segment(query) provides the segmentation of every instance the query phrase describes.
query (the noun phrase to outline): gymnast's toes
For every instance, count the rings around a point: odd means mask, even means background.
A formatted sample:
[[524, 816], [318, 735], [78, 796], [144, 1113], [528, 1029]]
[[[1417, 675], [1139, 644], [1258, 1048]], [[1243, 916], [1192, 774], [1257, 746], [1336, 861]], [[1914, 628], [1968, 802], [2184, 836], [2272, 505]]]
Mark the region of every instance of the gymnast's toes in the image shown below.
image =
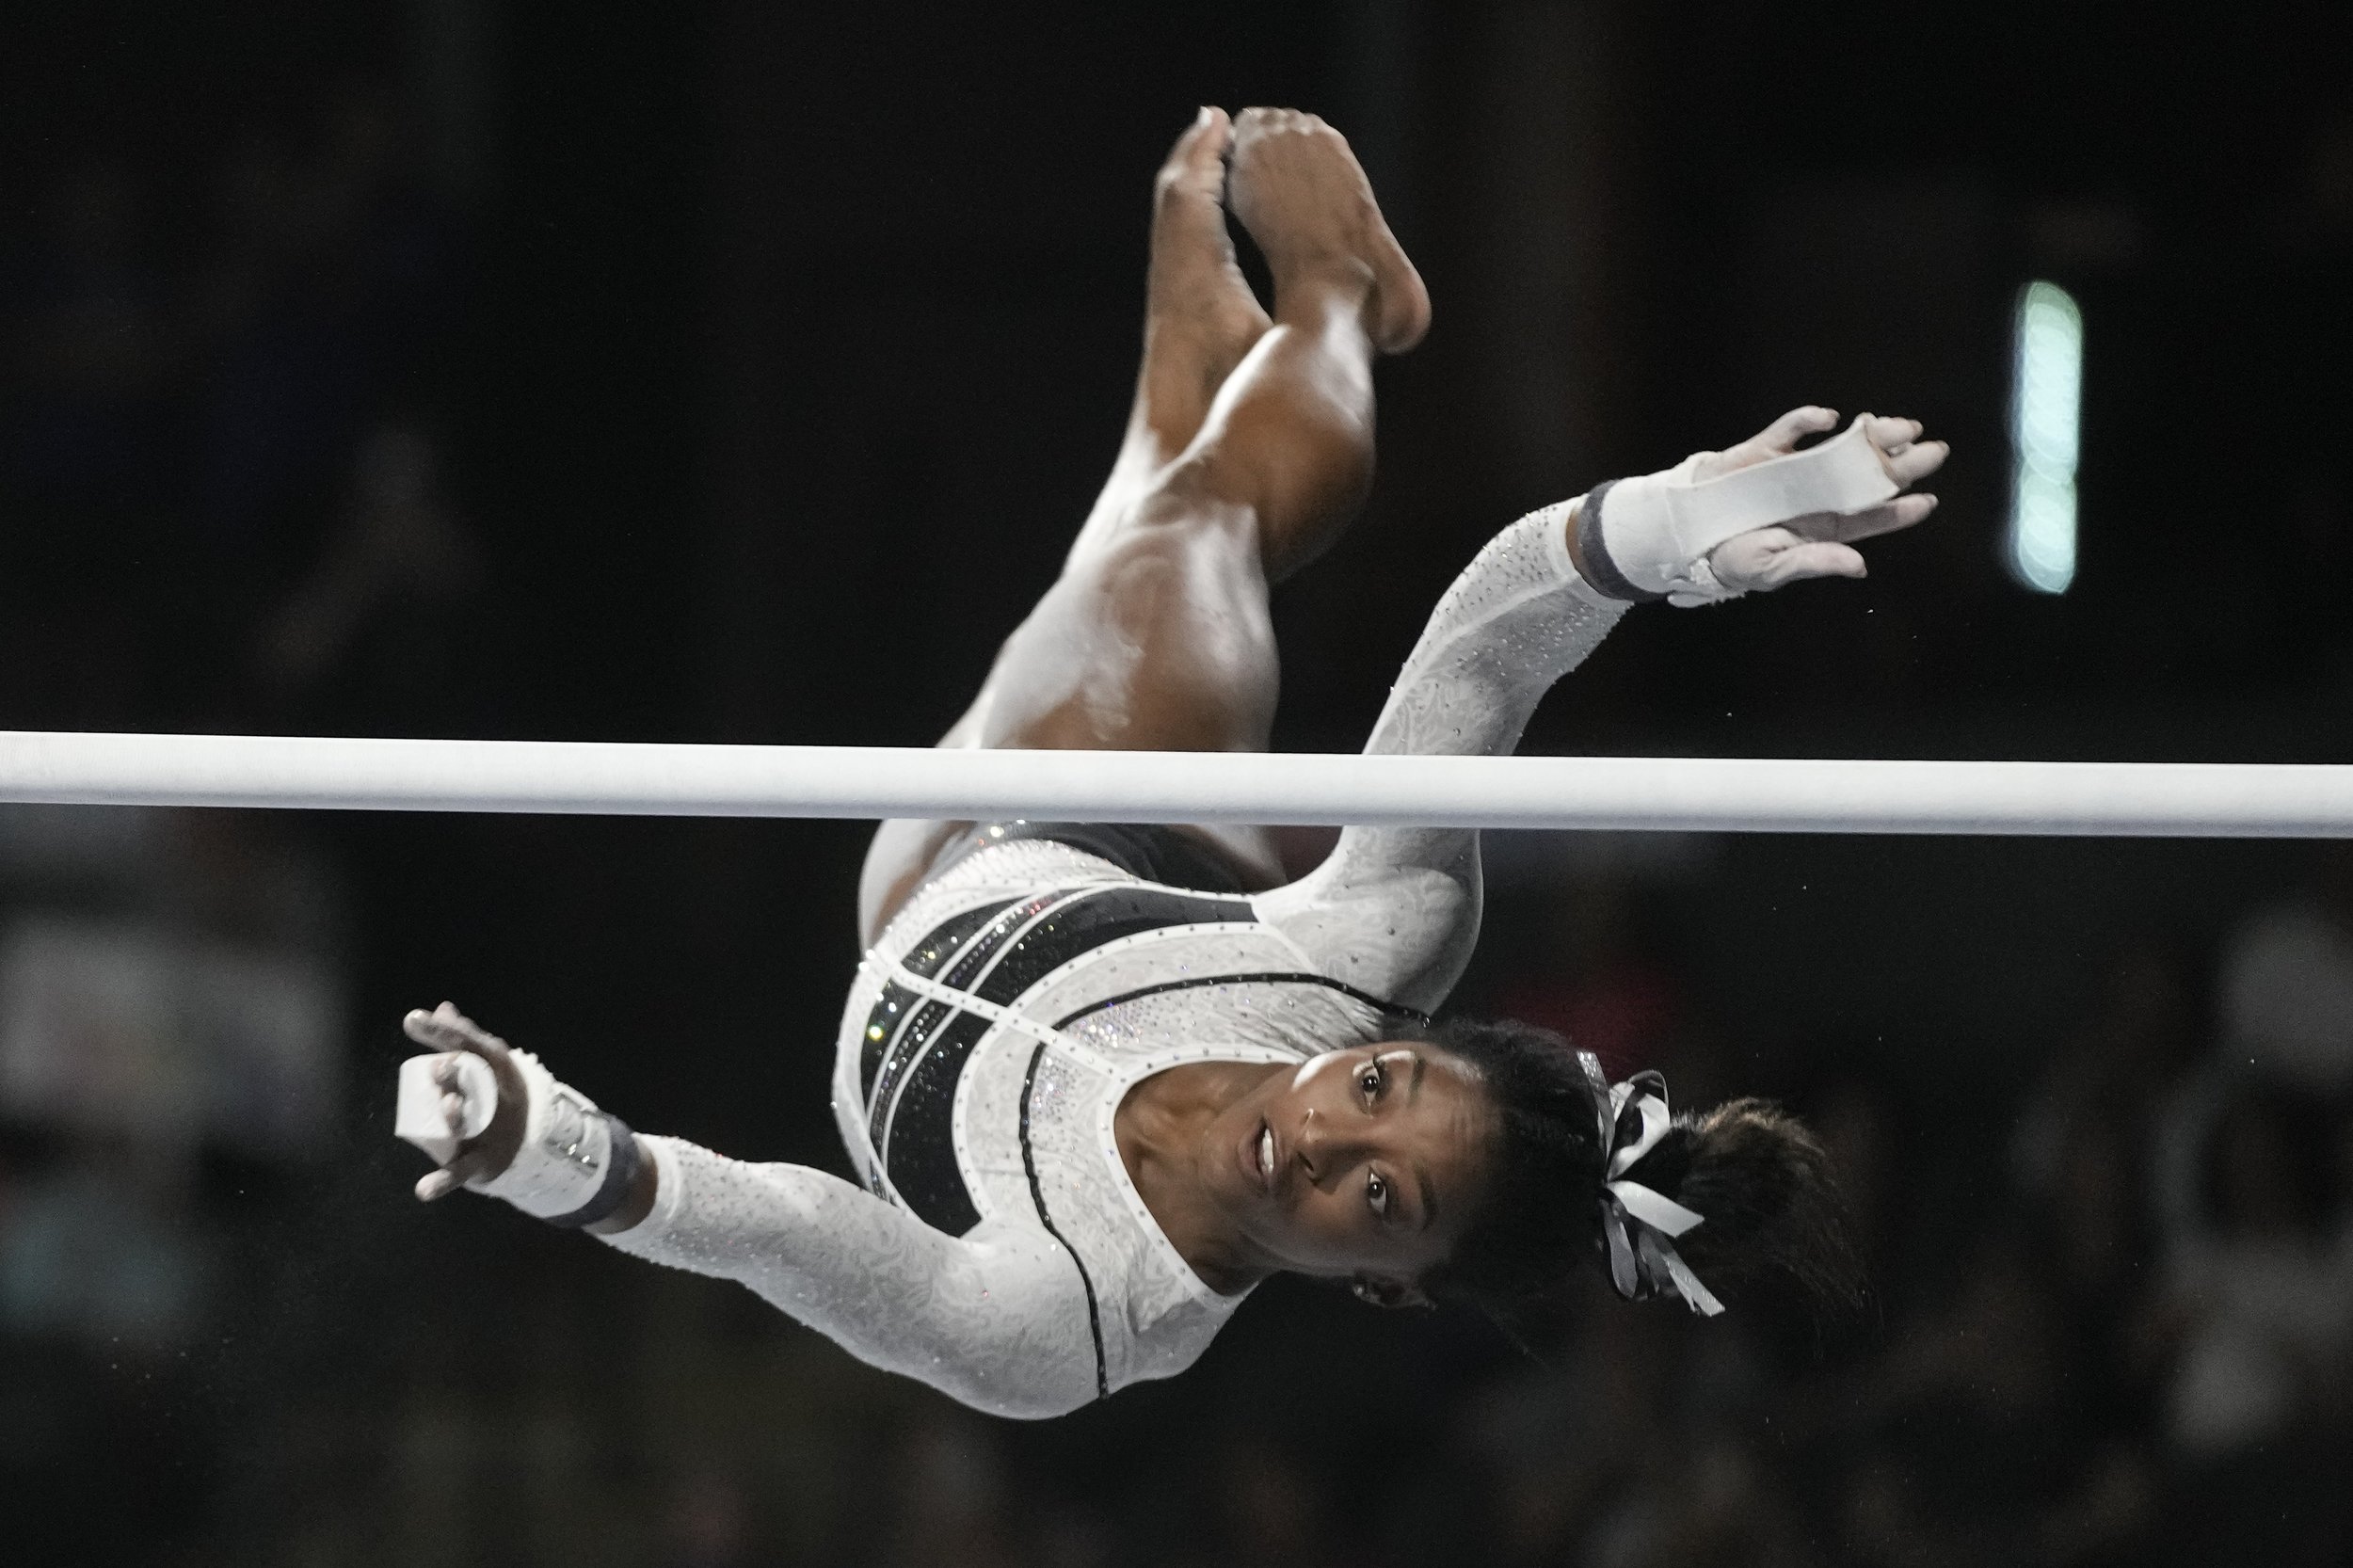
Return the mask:
[[1157, 178], [1148, 283], [1157, 331], [1203, 336], [1209, 346], [1219, 380], [1270, 323], [1236, 264], [1224, 204], [1226, 173], [1225, 158], [1232, 126], [1223, 110], [1205, 107], [1175, 146]]
[[1156, 186], [1163, 204], [1188, 198], [1202, 198], [1222, 202], [1225, 176], [1225, 159], [1233, 133], [1232, 121], [1223, 109], [1206, 105], [1176, 141], [1159, 172]]
[[1383, 219], [1369, 181], [1342, 136], [1318, 117], [1292, 110], [1251, 108], [1235, 120], [1229, 188], [1232, 208], [1258, 242], [1275, 276], [1279, 308], [1286, 286], [1311, 293], [1340, 285], [1365, 291], [1366, 327], [1376, 346], [1391, 354], [1409, 348], [1428, 330], [1429, 297], [1420, 278]]

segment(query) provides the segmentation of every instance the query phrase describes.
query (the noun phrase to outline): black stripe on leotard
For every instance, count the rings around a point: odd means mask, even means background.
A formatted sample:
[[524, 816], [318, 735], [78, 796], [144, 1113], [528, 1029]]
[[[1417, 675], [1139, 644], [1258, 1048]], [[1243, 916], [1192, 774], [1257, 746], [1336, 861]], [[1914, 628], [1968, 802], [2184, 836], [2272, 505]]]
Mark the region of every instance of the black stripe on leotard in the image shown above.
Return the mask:
[[[884, 1192], [883, 1172], [918, 1213], [936, 1225], [960, 1235], [978, 1221], [950, 1147], [944, 1163], [920, 1145], [910, 1144], [900, 1160], [892, 1159], [902, 1111], [913, 1112], [907, 1121], [925, 1129], [936, 1118], [944, 1134], [952, 1112], [954, 1084], [963, 1061], [986, 1028], [986, 1022], [949, 1002], [925, 999], [905, 1018], [868, 1084], [868, 1135], [877, 1159], [873, 1190]], [[944, 984], [961, 989], [971, 985], [1008, 939], [1047, 911], [1083, 893], [1054, 890], [988, 906], [993, 919], [974, 932], [968, 917], [958, 917], [952, 936], [935, 931], [912, 951]]]
[[[870, 1106], [872, 1102], [876, 1079], [894, 1044], [894, 1036], [904, 1032], [914, 1021], [918, 995], [900, 984], [887, 984], [871, 1011], [861, 1053], [861, 1088]], [[951, 918], [931, 932], [900, 961], [905, 969], [929, 979], [952, 959], [974, 934], [1015, 902], [1006, 900], [982, 905]]]
[[[920, 999], [907, 987], [892, 983], [878, 1000], [873, 1018], [888, 1013], [904, 1014], [894, 1035], [878, 1022], [869, 1022], [865, 1084], [870, 1144], [879, 1153], [887, 1150], [892, 1109], [904, 1092], [904, 1079], [927, 1058], [927, 1049], [943, 1024], [962, 1014], [952, 1003]], [[902, 961], [916, 973], [959, 989], [968, 986], [1013, 934], [1056, 904], [1080, 895], [1054, 890], [1021, 901], [1006, 901], [957, 917], [931, 934]], [[972, 916], [978, 912], [994, 917], [975, 931]]]
[[1028, 930], [979, 985], [976, 995], [1000, 1005], [1010, 1005], [1038, 981], [1079, 955], [1129, 936], [1177, 925], [1256, 923], [1256, 914], [1247, 901], [1176, 893], [1161, 888], [1121, 886], [1095, 890], [1064, 905]]
[[[926, 1001], [900, 1031], [875, 1076], [870, 1098], [870, 1139], [890, 1184], [909, 1208], [936, 1228], [961, 1237], [980, 1221], [952, 1143], [952, 1113], [957, 1080], [972, 1048], [988, 1031], [989, 1021], [943, 1002]], [[1123, 937], [1178, 925], [1252, 923], [1256, 918], [1247, 900], [1120, 884], [1050, 894], [1015, 905], [1000, 905], [997, 922], [966, 940], [942, 979], [943, 984], [968, 987], [984, 1000], [1008, 1006], [1039, 981], [1075, 958]], [[985, 975], [981, 972], [1008, 933], [1020, 932]], [[928, 936], [919, 951], [939, 951], [944, 944]]]
[[1094, 1350], [1098, 1398], [1108, 1397], [1108, 1376], [1096, 1292], [1083, 1260], [1056, 1226], [1043, 1196], [1031, 1137], [1031, 1105], [1036, 1074], [1048, 1046], [1042, 1040], [1034, 1048], [1024, 1077], [1019, 1105], [1018, 1134], [1027, 1181], [1042, 1225], [1072, 1259], [1080, 1274], [1086, 1301], [1090, 1334]]
[[1055, 1023], [1058, 1030], [1101, 1011], [1152, 995], [1218, 984], [1253, 983], [1313, 984], [1337, 992], [1377, 1010], [1385, 1016], [1403, 1018], [1423, 1026], [1432, 1022], [1431, 1015], [1397, 1004], [1329, 977], [1308, 971], [1262, 971], [1195, 976], [1141, 986], [1091, 1003]]

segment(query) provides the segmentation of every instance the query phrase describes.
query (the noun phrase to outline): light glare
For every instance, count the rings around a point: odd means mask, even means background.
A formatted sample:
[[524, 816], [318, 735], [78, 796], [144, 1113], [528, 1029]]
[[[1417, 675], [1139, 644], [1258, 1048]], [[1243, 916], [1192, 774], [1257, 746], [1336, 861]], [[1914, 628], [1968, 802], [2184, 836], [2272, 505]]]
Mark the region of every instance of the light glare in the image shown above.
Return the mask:
[[2012, 411], [2013, 488], [2005, 554], [2011, 573], [2024, 586], [2043, 593], [2064, 593], [2074, 574], [2076, 548], [2076, 468], [2078, 459], [2083, 335], [2081, 311], [2069, 294], [2055, 283], [2037, 280], [2021, 292], [2015, 318]]

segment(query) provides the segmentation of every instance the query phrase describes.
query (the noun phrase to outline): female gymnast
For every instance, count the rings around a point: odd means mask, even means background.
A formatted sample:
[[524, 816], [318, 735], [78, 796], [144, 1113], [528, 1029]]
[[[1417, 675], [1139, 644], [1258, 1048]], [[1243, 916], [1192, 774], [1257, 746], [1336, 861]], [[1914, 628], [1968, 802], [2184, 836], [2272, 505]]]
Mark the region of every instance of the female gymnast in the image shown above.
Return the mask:
[[[428, 1053], [404, 1065], [402, 1131], [441, 1161], [418, 1186], [423, 1198], [468, 1186], [652, 1261], [740, 1281], [858, 1356], [1000, 1416], [1046, 1417], [1191, 1364], [1256, 1284], [1281, 1270], [1333, 1279], [1381, 1305], [1464, 1301], [1510, 1321], [1552, 1298], [1594, 1257], [1625, 1298], [1668, 1294], [1712, 1314], [1718, 1287], [1765, 1270], [1834, 1291], [1846, 1279], [1822, 1149], [1792, 1119], [1753, 1099], [1674, 1115], [1656, 1072], [1614, 1085], [1561, 1038], [1516, 1023], [1432, 1022], [1474, 946], [1482, 896], [1475, 832], [1351, 827], [1315, 872], [1287, 886], [1262, 836], [1238, 828], [892, 822], [875, 835], [859, 891], [863, 959], [838, 1036], [833, 1104], [861, 1185], [799, 1165], [742, 1163], [675, 1139], [640, 1135], [444, 1004], [404, 1024]], [[1204, 109], [1157, 178], [1144, 360], [1124, 447], [1056, 582], [1006, 644], [944, 746], [1265, 750], [1278, 688], [1268, 587], [1321, 553], [1361, 504], [1372, 471], [1372, 359], [1413, 347], [1429, 325], [1429, 299], [1341, 136], [1309, 114]], [[1801, 408], [1747, 442], [1530, 514], [1492, 540], [1444, 596], [1392, 692], [1369, 752], [1508, 754], [1540, 698], [1639, 600], [1705, 603], [1812, 576], [1865, 574], [1851, 540], [1919, 521], [1933, 498], [1898, 494], [1945, 456], [1912, 421], [1862, 416], [1833, 440], [1830, 410]], [[1274, 284], [1271, 318], [1234, 264], [1226, 203], [1265, 252]]]

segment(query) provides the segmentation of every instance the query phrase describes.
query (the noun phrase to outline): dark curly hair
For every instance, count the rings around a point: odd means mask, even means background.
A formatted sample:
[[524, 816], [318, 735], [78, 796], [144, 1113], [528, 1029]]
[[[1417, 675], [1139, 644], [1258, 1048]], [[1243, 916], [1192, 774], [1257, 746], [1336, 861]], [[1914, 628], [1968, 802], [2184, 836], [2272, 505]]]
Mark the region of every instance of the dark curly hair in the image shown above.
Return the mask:
[[[1452, 1020], [1398, 1032], [1456, 1056], [1475, 1070], [1492, 1098], [1499, 1123], [1483, 1206], [1451, 1256], [1419, 1282], [1432, 1299], [1474, 1304], [1509, 1328], [1530, 1321], [1558, 1302], [1578, 1268], [1605, 1266], [1600, 1224], [1603, 1163], [1594, 1093], [1570, 1044], [1557, 1033], [1515, 1021]], [[1863, 1299], [1860, 1267], [1847, 1235], [1828, 1155], [1814, 1135], [1795, 1118], [1768, 1101], [1742, 1097], [1698, 1113], [1678, 1112], [1666, 1135], [1625, 1175], [1702, 1215], [1705, 1222], [1674, 1241], [1678, 1253], [1713, 1290], [1776, 1274], [1793, 1282], [1819, 1310], [1850, 1312]]]

